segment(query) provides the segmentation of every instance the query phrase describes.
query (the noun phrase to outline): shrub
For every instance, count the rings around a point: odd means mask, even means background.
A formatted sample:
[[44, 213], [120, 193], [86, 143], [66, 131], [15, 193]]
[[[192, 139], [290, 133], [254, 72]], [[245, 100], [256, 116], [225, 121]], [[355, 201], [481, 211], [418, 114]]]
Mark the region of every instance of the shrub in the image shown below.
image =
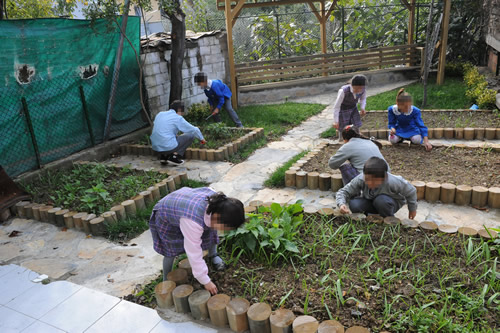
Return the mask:
[[491, 89], [487, 88], [488, 84], [485, 77], [479, 73], [478, 68], [471, 64], [467, 63], [463, 65], [464, 71], [464, 81], [467, 87], [466, 95], [472, 103], [478, 104], [479, 108], [494, 108], [496, 99], [496, 91]]
[[233, 131], [229, 128], [223, 123], [222, 122], [220, 123], [212, 123], [204, 127], [204, 132], [210, 133], [210, 136], [212, 140], [221, 140], [231, 138], [233, 135]]
[[480, 95], [477, 100], [477, 103], [480, 109], [486, 109], [495, 108], [496, 98], [497, 91], [490, 89], [485, 89]]
[[210, 111], [210, 106], [206, 103], [198, 103], [196, 104], [192, 104], [189, 108], [187, 114], [186, 113], [185, 118], [188, 122], [192, 123], [197, 124], [203, 123], [207, 117], [211, 114]]
[[447, 62], [445, 68], [445, 72], [447, 76], [464, 78], [465, 69], [471, 64], [467, 62], [457, 61], [450, 61], [452, 62]]

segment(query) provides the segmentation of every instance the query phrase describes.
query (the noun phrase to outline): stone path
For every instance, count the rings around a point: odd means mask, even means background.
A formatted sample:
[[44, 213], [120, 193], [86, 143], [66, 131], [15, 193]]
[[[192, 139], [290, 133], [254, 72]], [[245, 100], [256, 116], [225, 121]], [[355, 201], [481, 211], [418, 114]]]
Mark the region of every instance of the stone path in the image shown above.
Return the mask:
[[[161, 257], [153, 251], [152, 242], [149, 231], [123, 245], [118, 244], [99, 238], [95, 239], [73, 230], [63, 231], [52, 225], [24, 219], [15, 219], [0, 225], [0, 264], [17, 264], [29, 269], [48, 275], [54, 280], [64, 280], [106, 293], [111, 297], [120, 297], [133, 292], [137, 284], [146, 283], [157, 277], [161, 269]], [[272, 142], [257, 151], [245, 161], [237, 165], [224, 162], [188, 161], [181, 167], [165, 167], [172, 173], [187, 171], [190, 178], [204, 181], [210, 183], [212, 187], [247, 203], [252, 200], [273, 201], [281, 203], [292, 203], [302, 199], [306, 204], [316, 208], [331, 207], [335, 205], [333, 193], [303, 189], [274, 189], [264, 188], [263, 183], [273, 171], [302, 150], [310, 149], [325, 139], [319, 139], [319, 135], [333, 123], [333, 114], [328, 108], [290, 131], [280, 141]], [[467, 207], [420, 202], [416, 220], [433, 220], [439, 223], [474, 226], [500, 227], [500, 210], [482, 211]], [[142, 169], [163, 168], [153, 157], [120, 156], [106, 162], [121, 165], [129, 164]], [[335, 98], [335, 94], [303, 98], [297, 101], [301, 102], [332, 103]], [[370, 94], [395, 89], [404, 83], [369, 89]], [[407, 209], [403, 207], [396, 216], [403, 218], [408, 215]], [[0, 311], [13, 311], [4, 304], [0, 302]], [[8, 237], [13, 230], [23, 232], [17, 237]], [[176, 321], [189, 321], [189, 317], [181, 316]], [[34, 318], [30, 325], [45, 325], [36, 322]], [[0, 286], [4, 286], [5, 279], [0, 278]], [[481, 145], [485, 142], [476, 141], [472, 144]], [[7, 266], [0, 266], [0, 272]], [[0, 287], [0, 298], [3, 291]], [[0, 325], [0, 331], [4, 331]]]
[[160, 333], [204, 333], [231, 332], [227, 329], [219, 330], [192, 322], [179, 323], [174, 320], [165, 320], [162, 313], [83, 286], [67, 281], [57, 281], [46, 284], [34, 282], [41, 274], [29, 269], [15, 265], [0, 266], [0, 332], [6, 333], [15, 332], [35, 333], [82, 332], [130, 332], [139, 333], [143, 332]]

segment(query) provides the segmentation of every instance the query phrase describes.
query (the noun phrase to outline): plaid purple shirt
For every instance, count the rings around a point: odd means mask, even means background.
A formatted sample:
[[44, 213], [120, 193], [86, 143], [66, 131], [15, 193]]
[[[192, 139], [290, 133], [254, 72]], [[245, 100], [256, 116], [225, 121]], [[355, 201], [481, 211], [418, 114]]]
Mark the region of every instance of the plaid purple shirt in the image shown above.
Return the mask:
[[185, 187], [169, 194], [160, 200], [155, 206], [149, 222], [151, 233], [153, 238], [155, 251], [166, 257], [174, 257], [185, 252], [184, 247], [184, 237], [180, 229], [180, 218], [186, 218], [202, 226], [204, 230], [202, 237], [202, 249], [207, 250], [211, 246], [219, 242], [217, 231], [205, 225], [204, 220], [204, 216], [208, 203], [205, 198], [217, 193], [210, 188], [200, 188], [194, 189]]
[[342, 131], [345, 126], [350, 125], [354, 125], [359, 128], [362, 124], [359, 112], [357, 108], [357, 104], [359, 101], [359, 97], [354, 96], [350, 89], [350, 85], [346, 85], [342, 87], [344, 94], [344, 98], [340, 108], [339, 115], [339, 131]]

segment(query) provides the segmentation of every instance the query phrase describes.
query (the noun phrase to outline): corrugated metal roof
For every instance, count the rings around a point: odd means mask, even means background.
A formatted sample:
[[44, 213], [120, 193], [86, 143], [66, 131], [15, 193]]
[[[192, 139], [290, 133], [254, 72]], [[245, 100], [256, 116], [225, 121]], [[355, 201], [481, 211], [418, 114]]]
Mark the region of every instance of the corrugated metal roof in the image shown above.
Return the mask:
[[[145, 48], [147, 47], [151, 48], [162, 47], [169, 47], [171, 44], [171, 33], [160, 32], [148, 36], [148, 38], [142, 37], [141, 40], [141, 48]], [[204, 37], [214, 36], [224, 31], [222, 30], [217, 30], [206, 32], [194, 32], [187, 30], [186, 33], [186, 41], [194, 41]]]

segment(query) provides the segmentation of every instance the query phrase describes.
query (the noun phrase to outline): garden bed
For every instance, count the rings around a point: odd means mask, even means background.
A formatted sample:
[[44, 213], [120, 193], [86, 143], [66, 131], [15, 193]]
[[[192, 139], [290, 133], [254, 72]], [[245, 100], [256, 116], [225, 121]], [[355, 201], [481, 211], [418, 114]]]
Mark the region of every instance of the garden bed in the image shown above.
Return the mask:
[[[429, 130], [429, 138], [434, 139], [439, 139], [443, 138], [450, 139], [462, 139], [471, 140], [476, 139], [480, 140], [485, 139], [500, 139], [500, 113], [489, 110], [456, 110], [452, 111], [440, 110], [430, 110], [422, 112], [422, 117], [425, 124]], [[388, 136], [388, 118], [387, 111], [369, 111], [366, 116], [362, 119], [363, 124], [361, 128], [362, 134], [386, 140]]]
[[32, 195], [33, 202], [23, 201], [16, 204], [13, 208], [13, 212], [21, 217], [54, 224], [60, 227], [77, 229], [96, 236], [107, 236], [114, 239], [124, 239], [134, 236], [148, 228], [147, 220], [155, 203], [168, 193], [185, 185], [191, 185], [186, 173], [180, 173], [172, 177], [163, 172], [147, 171], [122, 167], [106, 166], [98, 163], [80, 162], [75, 164], [71, 168], [54, 172], [47, 172], [37, 180], [26, 184], [22, 184], [26, 191]]
[[[496, 331], [499, 327], [500, 282], [496, 270], [500, 246], [497, 241], [488, 238], [498, 236], [495, 231], [482, 230], [483, 239], [465, 235], [469, 230], [465, 228], [453, 236], [430, 230], [424, 223], [406, 227], [399, 222], [394, 225], [371, 223], [365, 220], [352, 220], [348, 217], [313, 214], [302, 218], [301, 210], [295, 204], [286, 209], [274, 205], [261, 215], [252, 215], [249, 221], [236, 232], [230, 232], [220, 244], [219, 251], [229, 265], [225, 272], [211, 272], [210, 276], [221, 293], [234, 297], [243, 297], [251, 303], [266, 302], [274, 310], [281, 308], [292, 310], [295, 316], [310, 315], [320, 321], [336, 319], [346, 328], [357, 325], [369, 328], [374, 332], [457, 331]], [[153, 294], [154, 286], [162, 280], [160, 276], [150, 285], [125, 299], [155, 308], [156, 304]], [[439, 229], [450, 233], [445, 227]]]
[[[500, 167], [500, 147], [496, 145], [487, 145], [483, 147], [467, 147], [463, 145], [443, 145], [435, 146], [431, 152], [426, 152], [423, 146], [402, 144], [396, 145], [384, 144], [381, 151], [391, 168], [391, 172], [396, 175], [401, 175], [406, 179], [413, 182], [416, 187], [422, 189], [419, 193], [419, 199], [425, 198], [430, 201], [442, 200], [440, 188], [444, 188], [438, 183], [445, 183], [453, 193], [464, 190], [470, 194], [464, 194], [469, 197], [467, 204], [471, 203], [476, 206], [484, 207], [487, 203], [497, 209], [499, 204], [498, 192], [500, 185], [500, 175], [498, 171]], [[328, 159], [335, 154], [340, 145], [333, 145], [323, 144], [294, 164], [285, 174], [285, 180], [286, 186], [291, 187], [338, 191], [343, 186], [339, 169], [333, 170], [328, 167]], [[437, 187], [437, 189], [428, 191], [437, 191], [436, 197], [426, 196], [424, 190], [429, 187]], [[463, 204], [460, 197], [457, 203], [453, 194], [453, 201], [458, 204]], [[483, 193], [474, 195], [474, 192]], [[480, 199], [474, 200], [479, 195]]]
[[[255, 141], [264, 136], [264, 132], [262, 128], [237, 128], [214, 126], [210, 125], [211, 131], [205, 131], [201, 129], [207, 143], [203, 146], [197, 139], [192, 147], [187, 149], [184, 158], [191, 159], [213, 161], [218, 161], [229, 160], [230, 157], [235, 154], [245, 146]], [[139, 141], [139, 144], [127, 144], [121, 145], [121, 150], [122, 154], [139, 155], [157, 155], [157, 152], [153, 151], [151, 145], [147, 144], [148, 138]]]

